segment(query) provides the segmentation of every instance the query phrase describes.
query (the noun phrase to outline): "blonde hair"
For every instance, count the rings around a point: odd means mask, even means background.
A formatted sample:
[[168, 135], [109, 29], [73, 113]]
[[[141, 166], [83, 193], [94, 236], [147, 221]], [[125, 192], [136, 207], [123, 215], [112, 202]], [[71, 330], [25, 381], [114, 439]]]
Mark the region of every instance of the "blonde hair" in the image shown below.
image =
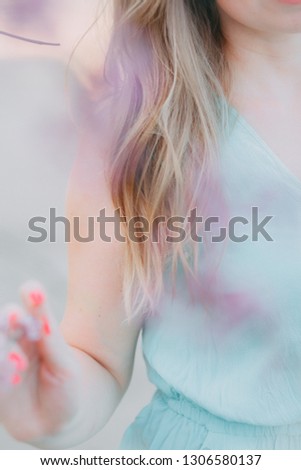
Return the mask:
[[[224, 40], [220, 26], [217, 8], [213, 0], [114, 0], [114, 28], [105, 63], [106, 88], [111, 90], [111, 115], [109, 127], [112, 137], [108, 170], [108, 174], [114, 206], [120, 210], [120, 215], [125, 216], [127, 221], [133, 217], [154, 221], [159, 216], [171, 217], [175, 215], [185, 216], [194, 205], [200, 192], [205, 198], [208, 170], [217, 154], [220, 131], [226, 115], [222, 99], [227, 86], [227, 66], [223, 51]], [[150, 239], [137, 243], [131, 239], [128, 224], [123, 227], [127, 243], [124, 278], [124, 302], [128, 319], [140, 313], [151, 314], [155, 309], [164, 285], [164, 269], [169, 261], [172, 267], [173, 279], [180, 260], [186, 270], [193, 272], [190, 260], [196, 269], [197, 251], [194, 242], [170, 243], [166, 242], [167, 226], [160, 223], [158, 244]]]

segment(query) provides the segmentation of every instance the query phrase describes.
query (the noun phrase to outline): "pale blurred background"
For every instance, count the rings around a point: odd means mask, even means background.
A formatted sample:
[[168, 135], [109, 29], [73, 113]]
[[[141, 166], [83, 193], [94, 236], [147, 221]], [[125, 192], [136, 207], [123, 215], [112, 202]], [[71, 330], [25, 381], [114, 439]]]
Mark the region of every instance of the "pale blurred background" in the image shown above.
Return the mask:
[[[58, 320], [63, 316], [65, 302], [67, 263], [67, 248], [61, 232], [56, 242], [30, 243], [26, 239], [31, 234], [28, 227], [29, 218], [37, 216], [48, 217], [50, 207], [55, 207], [58, 215], [64, 215], [65, 192], [69, 172], [76, 154], [78, 135], [76, 115], [76, 103], [84, 88], [92, 91], [93, 78], [101, 73], [102, 63], [110, 30], [112, 0], [106, 0], [107, 8], [102, 14], [105, 0], [0, 0], [0, 31], [39, 40], [60, 43], [60, 47], [41, 46], [0, 35], [0, 153], [1, 157], [0, 192], [0, 304], [18, 300], [18, 286], [27, 279], [36, 278], [43, 282], [48, 292], [52, 309]], [[142, 407], [148, 403], [155, 389], [148, 381], [142, 356], [140, 338], [138, 344], [132, 382], [120, 405], [105, 428], [92, 439], [80, 445], [77, 449], [116, 449], [127, 426], [131, 423]], [[13, 440], [0, 425], [0, 449], [31, 449], [27, 445]], [[66, 88], [66, 69], [74, 47], [97, 18], [97, 22], [83, 38], [72, 59]]]

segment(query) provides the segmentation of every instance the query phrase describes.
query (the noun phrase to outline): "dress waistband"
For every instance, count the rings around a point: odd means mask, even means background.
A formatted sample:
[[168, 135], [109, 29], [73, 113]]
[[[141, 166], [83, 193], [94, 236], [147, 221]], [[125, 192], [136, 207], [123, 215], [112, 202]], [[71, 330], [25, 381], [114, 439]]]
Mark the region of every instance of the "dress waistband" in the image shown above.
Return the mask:
[[294, 435], [301, 436], [301, 422], [297, 423], [281, 425], [276, 425], [272, 426], [268, 425], [258, 425], [228, 420], [211, 413], [183, 395], [173, 389], [171, 394], [167, 394], [161, 390], [157, 389], [153, 399], [161, 401], [177, 414], [185, 417], [205, 427], [212, 432], [235, 435], [239, 436], [243, 435], [253, 437], [263, 436]]
[[162, 376], [146, 361], [149, 380], [157, 387], [153, 400], [158, 400], [179, 415], [181, 415], [205, 427], [212, 432], [235, 435], [243, 435], [251, 437], [263, 436], [272, 437], [283, 435], [298, 436], [301, 438], [301, 422], [288, 424], [272, 425], [258, 425], [250, 423], [234, 421], [218, 416], [204, 408], [199, 404], [190, 399], [186, 396], [178, 391], [164, 380]]

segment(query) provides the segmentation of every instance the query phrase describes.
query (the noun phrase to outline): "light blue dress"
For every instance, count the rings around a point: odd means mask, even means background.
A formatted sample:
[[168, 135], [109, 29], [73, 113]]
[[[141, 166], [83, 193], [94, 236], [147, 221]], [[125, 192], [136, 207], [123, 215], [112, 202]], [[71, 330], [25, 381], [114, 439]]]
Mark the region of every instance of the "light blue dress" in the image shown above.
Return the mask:
[[[124, 449], [301, 449], [301, 182], [272, 151], [249, 124], [231, 107], [230, 114], [234, 119], [232, 129], [223, 145], [220, 159], [222, 191], [212, 195], [210, 209], [212, 214], [220, 216], [219, 222], [212, 225], [215, 236], [235, 217], [245, 217], [236, 222], [232, 237], [227, 236], [225, 242], [200, 243], [200, 255], [199, 284], [190, 282], [190, 289], [183, 287], [183, 272], [179, 269], [177, 281], [178, 288], [175, 297], [167, 287], [158, 306], [157, 315], [146, 319], [142, 332], [143, 352], [149, 379], [157, 388], [151, 401], [139, 414], [125, 432], [119, 447]], [[249, 236], [245, 241], [234, 239], [244, 235]]]

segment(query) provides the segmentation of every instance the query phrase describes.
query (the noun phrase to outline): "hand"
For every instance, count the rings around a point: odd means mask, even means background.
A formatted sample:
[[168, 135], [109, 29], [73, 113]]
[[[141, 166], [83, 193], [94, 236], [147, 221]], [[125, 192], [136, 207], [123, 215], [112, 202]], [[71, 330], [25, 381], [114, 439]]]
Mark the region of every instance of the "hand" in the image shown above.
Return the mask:
[[33, 280], [21, 286], [21, 306], [11, 304], [4, 306], [0, 315], [0, 421], [11, 435], [19, 440], [28, 442], [49, 436], [56, 433], [76, 417], [79, 409], [81, 385], [79, 368], [72, 348], [66, 344], [56, 323], [48, 311], [45, 292], [40, 284]]

